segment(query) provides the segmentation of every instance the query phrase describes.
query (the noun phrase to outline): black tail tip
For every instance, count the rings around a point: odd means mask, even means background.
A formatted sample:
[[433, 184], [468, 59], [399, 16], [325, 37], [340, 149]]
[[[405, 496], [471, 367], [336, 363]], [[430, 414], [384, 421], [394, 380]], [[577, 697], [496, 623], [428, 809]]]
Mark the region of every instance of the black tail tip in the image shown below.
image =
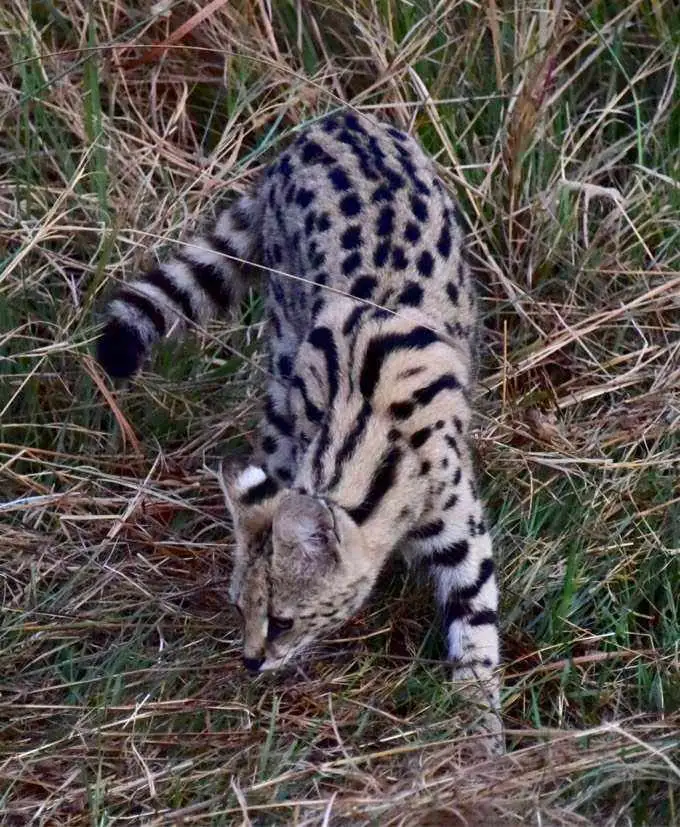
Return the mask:
[[114, 378], [128, 378], [140, 369], [145, 353], [145, 346], [137, 330], [133, 327], [117, 319], [109, 319], [100, 338], [97, 343], [96, 356], [98, 361], [109, 375]]

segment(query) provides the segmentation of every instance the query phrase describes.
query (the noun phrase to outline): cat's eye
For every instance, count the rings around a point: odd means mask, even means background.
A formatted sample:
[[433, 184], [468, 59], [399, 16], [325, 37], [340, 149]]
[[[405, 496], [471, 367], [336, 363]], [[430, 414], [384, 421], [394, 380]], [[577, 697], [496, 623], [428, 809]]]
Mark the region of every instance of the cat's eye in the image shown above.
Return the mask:
[[293, 618], [284, 618], [272, 616], [269, 616], [268, 621], [268, 628], [267, 637], [268, 641], [272, 641], [291, 629], [293, 625]]

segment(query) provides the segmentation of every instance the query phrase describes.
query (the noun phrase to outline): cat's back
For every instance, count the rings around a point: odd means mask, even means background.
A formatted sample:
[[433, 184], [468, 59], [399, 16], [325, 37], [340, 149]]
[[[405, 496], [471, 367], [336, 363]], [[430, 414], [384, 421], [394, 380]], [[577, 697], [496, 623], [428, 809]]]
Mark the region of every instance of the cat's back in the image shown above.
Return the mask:
[[279, 303], [292, 303], [302, 328], [314, 324], [314, 315], [333, 299], [333, 292], [322, 290], [326, 286], [375, 303], [395, 312], [405, 308], [419, 308], [432, 326], [457, 339], [467, 338], [474, 325], [474, 295], [463, 253], [463, 231], [460, 215], [436, 174], [434, 165], [415, 139], [392, 126], [352, 111], [326, 117], [306, 128], [268, 168], [259, 195], [263, 208], [262, 237], [263, 263], [270, 271], [271, 286]]

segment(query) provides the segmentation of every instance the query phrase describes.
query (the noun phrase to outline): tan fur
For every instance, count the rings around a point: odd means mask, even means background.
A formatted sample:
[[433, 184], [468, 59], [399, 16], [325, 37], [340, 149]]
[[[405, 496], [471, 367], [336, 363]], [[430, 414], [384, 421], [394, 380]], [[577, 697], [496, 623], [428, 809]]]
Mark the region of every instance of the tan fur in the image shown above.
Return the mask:
[[354, 614], [367, 598], [382, 568], [395, 553], [427, 570], [445, 626], [448, 654], [458, 678], [480, 682], [475, 697], [498, 709], [497, 593], [490, 536], [476, 488], [468, 438], [476, 324], [474, 288], [464, 254], [462, 220], [427, 156], [412, 138], [368, 117], [346, 112], [325, 119], [304, 130], [270, 167], [255, 190], [222, 213], [212, 234], [157, 271], [134, 283], [142, 297], [125, 292], [110, 304], [110, 323], [101, 342], [100, 358], [116, 376], [134, 373], [154, 340], [184, 327], [183, 311], [199, 324], [241, 296], [252, 273], [237, 262], [243, 256], [266, 268], [269, 374], [258, 469], [248, 469], [226, 486], [237, 540], [231, 594], [244, 619], [244, 654], [249, 669], [268, 670], [289, 662]]

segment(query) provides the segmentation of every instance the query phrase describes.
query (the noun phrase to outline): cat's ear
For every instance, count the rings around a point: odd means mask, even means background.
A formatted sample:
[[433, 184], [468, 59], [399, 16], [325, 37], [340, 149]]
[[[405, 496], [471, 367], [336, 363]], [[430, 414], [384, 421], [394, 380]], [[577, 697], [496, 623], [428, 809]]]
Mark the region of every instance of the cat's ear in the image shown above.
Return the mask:
[[259, 466], [250, 465], [241, 471], [227, 471], [222, 476], [221, 485], [227, 507], [237, 530], [251, 532], [261, 532], [271, 529], [273, 516], [283, 491], [276, 481]]
[[273, 520], [273, 534], [275, 554], [301, 567], [301, 574], [304, 575], [304, 567], [308, 566], [318, 571], [320, 568], [328, 569], [337, 564], [339, 557], [339, 541], [335, 529], [334, 517], [328, 505], [321, 499], [307, 495], [289, 491], [280, 500]]

